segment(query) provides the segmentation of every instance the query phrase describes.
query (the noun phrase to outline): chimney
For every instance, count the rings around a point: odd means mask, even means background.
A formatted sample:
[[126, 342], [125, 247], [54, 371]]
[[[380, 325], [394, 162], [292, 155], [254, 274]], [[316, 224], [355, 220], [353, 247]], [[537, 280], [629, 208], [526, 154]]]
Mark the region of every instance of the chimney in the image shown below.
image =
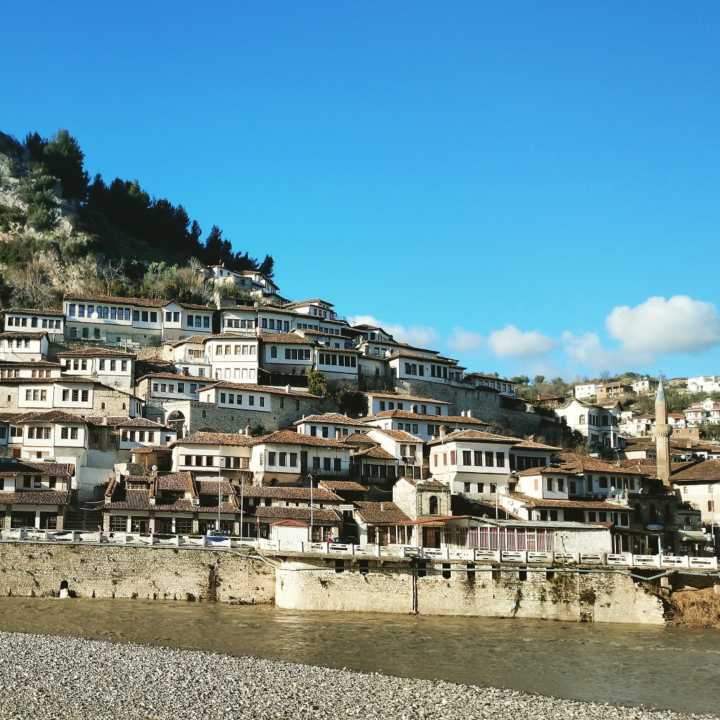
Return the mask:
[[439, 428], [439, 438], [445, 438], [446, 434], [446, 426], [442, 424]]
[[285, 387], [285, 391], [287, 395], [288, 393], [289, 395], [291, 387], [288, 383]]
[[108, 420], [107, 416], [103, 416], [102, 419], [101, 424], [105, 426], [109, 425], [108, 424]]
[[246, 436], [250, 436], [250, 425], [249, 423], [250, 422], [246, 423], [244, 430]]
[[466, 410], [466, 417], [471, 418], [473, 417], [472, 410]]

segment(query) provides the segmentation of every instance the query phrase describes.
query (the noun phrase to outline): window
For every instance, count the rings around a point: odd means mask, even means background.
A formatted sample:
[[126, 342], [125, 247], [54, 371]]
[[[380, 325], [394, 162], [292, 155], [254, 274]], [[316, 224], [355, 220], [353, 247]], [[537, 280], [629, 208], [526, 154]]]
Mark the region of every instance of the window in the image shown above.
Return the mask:
[[554, 488], [554, 482], [553, 478], [549, 477], [546, 479], [546, 483], [547, 491], [549, 492], [553, 492]]
[[564, 479], [558, 477], [557, 482], [557, 486], [558, 492], [564, 492]]
[[277, 358], [277, 346], [274, 345], [270, 347], [270, 352], [271, 358]]
[[485, 465], [488, 467], [494, 467], [494, 456], [492, 452], [490, 451], [486, 451], [485, 454]]
[[439, 512], [439, 505], [437, 496], [432, 495], [429, 499], [429, 515], [437, 515]]
[[276, 453], [274, 452], [269, 452], [268, 455], [268, 464], [273, 467], [276, 463]]
[[482, 452], [480, 451], [474, 451], [474, 462], [473, 464], [477, 466], [482, 466]]
[[323, 470], [328, 471], [332, 470], [331, 469], [331, 458], [327, 457], [326, 457], [324, 458], [323, 459]]
[[463, 451], [462, 453], [463, 461], [462, 465], [468, 466], [472, 464], [471, 461], [471, 451]]
[[504, 467], [505, 465], [505, 456], [504, 452], [496, 452], [495, 454], [496, 462], [496, 466], [499, 467]]

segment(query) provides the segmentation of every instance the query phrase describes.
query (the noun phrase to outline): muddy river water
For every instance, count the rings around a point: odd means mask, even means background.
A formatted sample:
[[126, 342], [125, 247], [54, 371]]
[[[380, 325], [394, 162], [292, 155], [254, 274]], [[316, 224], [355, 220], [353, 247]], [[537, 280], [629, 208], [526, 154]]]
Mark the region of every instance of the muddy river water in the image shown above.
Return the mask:
[[3, 597], [0, 601], [0, 630], [70, 635], [107, 640], [207, 650], [396, 675], [511, 688], [557, 696], [618, 704], [641, 704], [684, 711], [720, 713], [720, 631], [622, 625], [585, 625], [557, 622], [338, 613], [302, 613], [266, 607], [242, 607], [205, 603], [175, 603], [123, 600], [62, 600]]

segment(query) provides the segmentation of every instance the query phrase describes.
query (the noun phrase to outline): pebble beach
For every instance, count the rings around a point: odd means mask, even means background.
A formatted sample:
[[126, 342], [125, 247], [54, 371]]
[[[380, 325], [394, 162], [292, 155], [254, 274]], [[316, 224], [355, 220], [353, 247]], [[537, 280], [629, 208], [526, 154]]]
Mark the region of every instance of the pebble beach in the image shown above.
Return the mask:
[[554, 720], [630, 719], [675, 720], [712, 717], [708, 716], [565, 700], [507, 690], [401, 678], [266, 660], [130, 644], [118, 644], [77, 638], [0, 632], [0, 718], [31, 718], [41, 720], [53, 718], [113, 720], [120, 719], [168, 720], [182, 718], [246, 719], [265, 718], [359, 718], [370, 720], [396, 718], [472, 718]]

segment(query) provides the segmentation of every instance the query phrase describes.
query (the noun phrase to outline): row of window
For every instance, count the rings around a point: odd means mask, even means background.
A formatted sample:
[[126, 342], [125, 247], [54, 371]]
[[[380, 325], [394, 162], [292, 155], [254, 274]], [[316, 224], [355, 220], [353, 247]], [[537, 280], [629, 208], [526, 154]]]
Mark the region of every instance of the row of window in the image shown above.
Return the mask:
[[14, 338], [13, 339], [9, 339], [2, 342], [2, 347], [4, 350], [21, 349], [29, 349], [31, 342], [28, 338]]
[[[131, 430], [123, 429], [121, 432], [121, 437], [123, 441], [148, 442], [156, 442], [156, 431], [136, 430]], [[160, 434], [158, 431], [157, 436], [158, 443], [160, 440]]]
[[[128, 369], [128, 360], [119, 360], [113, 359], [107, 360], [103, 358], [98, 360], [98, 367], [99, 371], [103, 371], [107, 369], [111, 372], [119, 370], [125, 373]], [[88, 360], [83, 358], [83, 359], [74, 358], [68, 363], [67, 367], [75, 371], [88, 371]]]
[[224, 368], [224, 372], [220, 367], [215, 370], [215, 378], [218, 379], [253, 380], [256, 379], [256, 368]]
[[[329, 426], [322, 426], [310, 425], [310, 435], [314, 437], [318, 436], [318, 429], [322, 438], [329, 438], [330, 433], [329, 430]], [[336, 438], [341, 437], [345, 437], [360, 431], [354, 428], [342, 427], [336, 427], [334, 437]]]
[[246, 344], [234, 343], [236, 344], [215, 345], [215, 356], [229, 356], [233, 355], [238, 356], [255, 356], [257, 353], [257, 344]]
[[255, 329], [256, 325], [256, 319], [237, 319], [225, 318], [225, 328], [244, 329]]
[[[305, 360], [309, 361], [311, 357], [311, 350], [308, 348], [285, 348], [284, 355], [286, 360]], [[274, 345], [270, 345], [270, 358], [277, 359], [278, 355], [278, 347]]]
[[[242, 394], [227, 392], [220, 392], [220, 403], [239, 406], [243, 404], [243, 396]], [[247, 406], [255, 406], [256, 395], [247, 395]], [[259, 407], [265, 407], [265, 397], [261, 395], [262, 396], [258, 396], [258, 403]]]
[[352, 355], [346, 355], [331, 353], [319, 353], [319, 365], [350, 367], [355, 368], [357, 364], [357, 359], [354, 354]]
[[42, 390], [34, 389], [25, 389], [25, 401], [47, 401], [47, 390], [43, 389]]
[[26, 327], [48, 329], [61, 329], [62, 325], [62, 319], [31, 317], [33, 318], [8, 316], [6, 319], [6, 327], [19, 327], [24, 328]]
[[[476, 489], [477, 494], [483, 494], [486, 492], [486, 483], [475, 483]], [[464, 492], [468, 494], [472, 493], [473, 483], [465, 482], [464, 485]], [[497, 485], [493, 483], [489, 483], [487, 486], [488, 488], [487, 492], [493, 494], [497, 492]]]
[[[482, 451], [476, 450], [475, 451], [463, 450], [461, 455], [462, 461], [462, 466], [497, 467], [505, 467], [505, 452]], [[440, 454], [442, 456], [442, 465], [448, 465], [448, 452], [434, 454], [433, 466], [438, 466]], [[457, 452], [453, 450], [449, 454], [450, 465], [457, 465]]]
[[[185, 387], [186, 383], [183, 382], [173, 383], [152, 382], [152, 389], [154, 393], [175, 393], [177, 388], [177, 392], [182, 394], [186, 392]], [[187, 383], [189, 386], [189, 394], [196, 394], [198, 390], [198, 383]]]
[[[385, 411], [386, 409], [393, 410], [397, 409], [402, 411], [404, 408], [404, 404], [400, 401], [391, 401], [379, 400], [379, 407], [380, 411]], [[428, 415], [428, 406], [424, 404], [418, 405], [411, 405], [409, 411], [417, 414]], [[441, 406], [434, 406], [434, 414], [440, 416], [442, 412]]]

